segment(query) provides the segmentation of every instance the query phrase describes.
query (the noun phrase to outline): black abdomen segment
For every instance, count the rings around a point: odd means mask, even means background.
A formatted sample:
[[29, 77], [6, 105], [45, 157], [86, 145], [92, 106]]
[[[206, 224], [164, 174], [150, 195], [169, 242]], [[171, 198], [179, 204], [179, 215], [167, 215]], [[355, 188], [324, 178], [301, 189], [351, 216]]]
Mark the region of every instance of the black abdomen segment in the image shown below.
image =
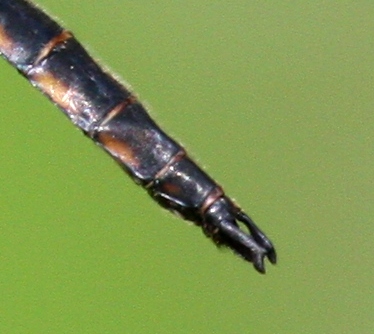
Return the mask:
[[[110, 75], [101, 69], [74, 37], [43, 12], [27, 1], [23, 0], [0, 0], [0, 53], [30, 81], [60, 108], [74, 124], [101, 146], [133, 177], [135, 181], [145, 187], [151, 196], [164, 207], [201, 226], [205, 234], [219, 246], [227, 246], [248, 261], [252, 262], [259, 272], [265, 272], [263, 260], [266, 255], [273, 264], [276, 260], [276, 253], [270, 241], [246, 214], [229, 199], [215, 181], [190, 159], [180, 145], [161, 130], [156, 123], [152, 120], [143, 106], [130, 91]], [[237, 222], [242, 222], [249, 231], [245, 232]]]

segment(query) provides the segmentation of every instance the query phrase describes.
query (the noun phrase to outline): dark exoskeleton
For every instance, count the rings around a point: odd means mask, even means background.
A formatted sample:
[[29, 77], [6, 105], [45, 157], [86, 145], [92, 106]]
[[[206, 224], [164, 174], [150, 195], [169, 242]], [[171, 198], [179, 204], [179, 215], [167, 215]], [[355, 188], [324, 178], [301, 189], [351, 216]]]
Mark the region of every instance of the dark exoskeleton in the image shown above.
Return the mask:
[[[199, 166], [186, 155], [184, 148], [163, 132], [150, 117], [144, 107], [128, 89], [99, 67], [75, 38], [36, 6], [25, 0], [0, 0], [0, 53], [23, 75], [59, 107], [76, 126], [111, 155], [133, 178], [136, 182], [142, 185], [159, 204], [202, 227], [205, 234], [219, 246], [227, 246], [246, 260], [252, 262], [259, 272], [265, 272], [264, 257], [268, 257], [271, 263], [276, 263], [276, 254], [272, 243], [247, 215], [228, 198], [214, 180], [209, 177]], [[244, 223], [249, 232], [243, 231], [238, 222]]]

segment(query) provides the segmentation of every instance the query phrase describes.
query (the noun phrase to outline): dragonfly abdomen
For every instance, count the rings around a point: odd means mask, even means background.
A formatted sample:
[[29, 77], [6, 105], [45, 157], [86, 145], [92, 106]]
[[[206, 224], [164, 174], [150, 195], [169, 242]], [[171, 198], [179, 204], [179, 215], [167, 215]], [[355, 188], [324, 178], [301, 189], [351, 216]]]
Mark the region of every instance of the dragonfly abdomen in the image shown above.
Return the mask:
[[[276, 263], [276, 254], [272, 243], [247, 215], [226, 196], [220, 186], [186, 155], [184, 148], [170, 137], [152, 120], [147, 111], [130, 90], [101, 68], [89, 55], [72, 34], [64, 29], [46, 14], [28, 1], [22, 0], [0, 0], [0, 53], [37, 88], [58, 106], [71, 121], [97, 144], [104, 148], [138, 183], [142, 185], [159, 204], [202, 227], [204, 233], [218, 245], [227, 246], [246, 260], [252, 262], [258, 271], [264, 272], [264, 258], [267, 257], [272, 263]], [[240, 226], [239, 222], [244, 223], [245, 229]]]

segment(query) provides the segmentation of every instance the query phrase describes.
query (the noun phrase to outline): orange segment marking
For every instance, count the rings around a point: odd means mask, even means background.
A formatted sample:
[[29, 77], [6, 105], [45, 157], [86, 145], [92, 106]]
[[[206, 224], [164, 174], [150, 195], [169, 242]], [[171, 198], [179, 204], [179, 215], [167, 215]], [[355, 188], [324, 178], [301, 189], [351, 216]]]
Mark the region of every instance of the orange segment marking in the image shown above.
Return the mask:
[[28, 76], [31, 82], [36, 86], [43, 92], [55, 103], [63, 109], [70, 115], [80, 115], [85, 110], [90, 107], [90, 103], [86, 100], [86, 96], [73, 87], [70, 86], [66, 83], [60, 80], [48, 71], [44, 71], [41, 67], [37, 67], [28, 72]]
[[102, 132], [98, 134], [98, 139], [105, 149], [118, 160], [126, 165], [135, 167], [139, 166], [139, 161], [131, 148], [132, 147], [128, 145], [123, 141], [118, 139], [110, 134]]
[[52, 74], [48, 72], [46, 72], [41, 68], [35, 68], [29, 72], [28, 75], [33, 84], [35, 85], [42, 91], [52, 99], [58, 105], [65, 110], [71, 110], [75, 113], [73, 108], [70, 107], [74, 104], [71, 101], [71, 95], [69, 92], [69, 86], [62, 82]]
[[9, 37], [5, 30], [1, 27], [0, 28], [0, 52], [4, 54], [7, 58], [10, 58], [13, 48], [13, 42]]

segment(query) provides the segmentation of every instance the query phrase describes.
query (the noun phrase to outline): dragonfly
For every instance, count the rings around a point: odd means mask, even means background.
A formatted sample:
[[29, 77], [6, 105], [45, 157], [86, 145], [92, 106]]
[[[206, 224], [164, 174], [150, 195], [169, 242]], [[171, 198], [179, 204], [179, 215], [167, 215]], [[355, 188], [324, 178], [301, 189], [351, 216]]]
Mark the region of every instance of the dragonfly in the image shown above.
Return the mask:
[[159, 205], [202, 228], [203, 233], [219, 247], [227, 247], [246, 261], [251, 263], [258, 272], [265, 273], [265, 261], [266, 257], [274, 265], [277, 260], [276, 251], [271, 241], [245, 212], [227, 196], [219, 185], [189, 157], [184, 148], [157, 125], [134, 93], [97, 64], [71, 32], [65, 29], [35, 4], [27, 0], [0, 0], [0, 55], [34, 86], [53, 102], [71, 121], [78, 128], [111, 156], [137, 184], [141, 185]]

